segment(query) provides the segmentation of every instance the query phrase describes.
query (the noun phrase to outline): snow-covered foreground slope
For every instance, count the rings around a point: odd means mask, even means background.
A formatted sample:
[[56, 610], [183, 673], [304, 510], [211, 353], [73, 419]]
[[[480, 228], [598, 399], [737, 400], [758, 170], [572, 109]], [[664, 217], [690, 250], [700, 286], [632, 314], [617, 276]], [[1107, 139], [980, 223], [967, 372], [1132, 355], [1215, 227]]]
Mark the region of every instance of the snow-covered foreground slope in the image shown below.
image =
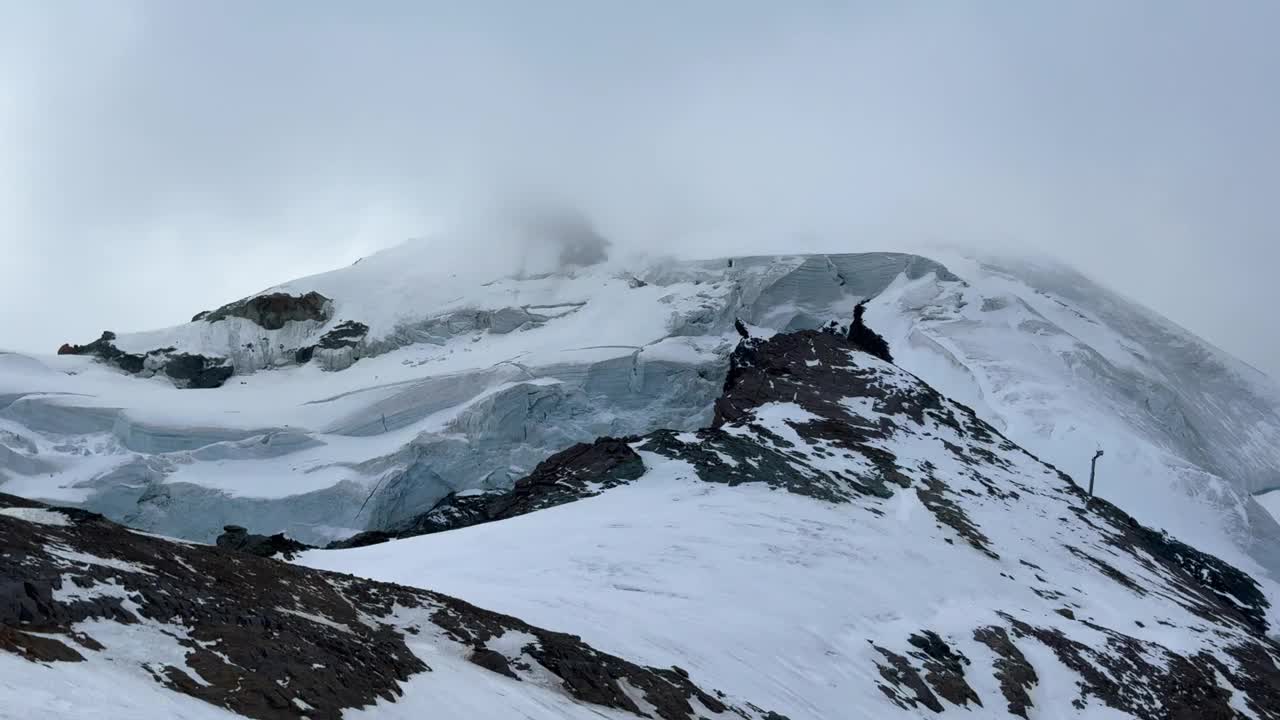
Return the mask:
[[[1280, 576], [1280, 527], [1249, 495], [1275, 485], [1280, 459], [1280, 395], [1270, 381], [1158, 317], [1057, 266], [943, 256], [946, 264], [903, 254], [817, 255], [599, 265], [517, 277], [494, 276], [479, 268], [441, 269], [423, 249], [409, 243], [334, 272], [290, 282], [263, 292], [300, 299], [269, 318], [240, 302], [219, 319], [115, 338], [115, 347], [141, 357], [151, 349], [210, 358], [233, 365], [237, 374], [216, 390], [178, 389], [163, 371], [145, 379], [83, 356], [32, 357], [0, 354], [0, 490], [25, 496], [82, 505], [141, 528], [208, 541], [229, 522], [318, 544], [366, 530], [399, 526], [458, 488], [505, 488], [556, 450], [603, 435], [641, 434], [660, 428], [694, 430], [710, 420], [740, 317], [758, 333], [818, 326], [834, 318], [845, 320], [857, 300], [874, 296], [867, 316], [890, 340], [898, 363], [974, 409], [1012, 439], [1084, 481], [1090, 458], [1101, 445], [1099, 492], [1138, 517], [1255, 572]], [[310, 292], [328, 299], [320, 311], [301, 300]], [[365, 328], [350, 337], [338, 332], [353, 323]]]
[[725, 720], [778, 720], [778, 716], [700, 688], [679, 668], [646, 668], [590, 648], [578, 638], [545, 630], [440, 594], [310, 570], [206, 546], [143, 535], [87, 513], [40, 507], [12, 496], [0, 495], [0, 682], [0, 718], [147, 720], [249, 718], [264, 720], [333, 720], [359, 717], [469, 720], [473, 718]]
[[1280, 647], [1264, 636], [1278, 619], [1256, 582], [1228, 565], [1140, 525], [1105, 501], [1092, 501], [1068, 478], [999, 435], [995, 429], [898, 368], [851, 349], [844, 339], [810, 331], [745, 343], [738, 349], [712, 428], [598, 442], [554, 456], [510, 494], [492, 493], [487, 506], [515, 510], [502, 520], [354, 549], [310, 551], [299, 563], [410, 585], [428, 585], [540, 622], [564, 627], [597, 646], [656, 666], [677, 665], [731, 693], [746, 694], [794, 720], [933, 716], [1055, 718], [1280, 717]]

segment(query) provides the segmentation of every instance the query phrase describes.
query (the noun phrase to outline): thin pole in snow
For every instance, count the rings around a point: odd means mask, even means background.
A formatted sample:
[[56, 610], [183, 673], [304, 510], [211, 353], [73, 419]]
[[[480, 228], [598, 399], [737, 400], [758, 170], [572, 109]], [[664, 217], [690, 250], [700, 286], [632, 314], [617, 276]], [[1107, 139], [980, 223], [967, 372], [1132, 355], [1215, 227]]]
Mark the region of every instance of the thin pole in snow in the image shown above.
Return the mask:
[[1090, 497], [1094, 497], [1094, 486], [1096, 471], [1096, 464], [1099, 458], [1104, 455], [1104, 450], [1099, 449], [1092, 458], [1090, 479], [1088, 491]]

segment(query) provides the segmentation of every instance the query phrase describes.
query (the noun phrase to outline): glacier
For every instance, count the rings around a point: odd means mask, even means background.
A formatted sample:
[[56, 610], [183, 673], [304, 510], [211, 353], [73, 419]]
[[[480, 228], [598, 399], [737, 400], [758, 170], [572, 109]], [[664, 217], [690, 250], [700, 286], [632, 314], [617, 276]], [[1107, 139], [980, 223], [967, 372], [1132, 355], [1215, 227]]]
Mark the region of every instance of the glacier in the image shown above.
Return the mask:
[[[294, 320], [269, 330], [246, 318], [203, 319], [156, 331], [117, 335], [116, 347], [134, 354], [162, 348], [228, 360], [236, 373], [217, 389], [180, 389], [164, 376], [135, 377], [88, 357], [0, 354], [0, 492], [84, 507], [147, 531], [208, 542], [228, 523], [318, 544], [405, 522], [454, 490], [505, 488], [551, 454], [576, 442], [706, 426], [737, 338], [735, 318], [759, 336], [847, 321], [855, 303], [868, 298], [868, 322], [888, 338], [898, 364], [972, 409], [1007, 436], [1077, 479], [1087, 478], [1089, 458], [1101, 447], [1098, 492], [1141, 520], [1258, 574], [1280, 577], [1280, 525], [1252, 496], [1280, 485], [1280, 392], [1269, 378], [1146, 309], [1051, 261], [946, 252], [776, 256], [611, 262], [538, 274], [501, 275], [480, 267], [440, 268], [420, 246], [408, 243], [331, 272], [289, 282], [258, 293], [320, 294], [332, 302], [326, 319]], [[301, 362], [299, 354], [345, 322], [365, 327], [359, 339]]]

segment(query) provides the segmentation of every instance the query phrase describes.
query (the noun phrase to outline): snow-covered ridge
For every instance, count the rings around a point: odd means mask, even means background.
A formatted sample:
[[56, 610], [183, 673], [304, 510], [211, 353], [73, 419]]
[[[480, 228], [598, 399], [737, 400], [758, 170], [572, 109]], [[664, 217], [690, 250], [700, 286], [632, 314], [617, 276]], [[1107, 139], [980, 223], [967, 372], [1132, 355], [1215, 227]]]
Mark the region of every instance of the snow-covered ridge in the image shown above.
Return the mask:
[[1011, 442], [973, 413], [899, 368], [861, 352], [836, 334], [808, 331], [746, 341], [737, 348], [713, 425], [695, 433], [666, 431], [572, 448], [549, 459], [511, 492], [459, 498], [454, 513], [437, 513], [427, 534], [358, 548], [306, 552], [302, 564], [404, 583], [435, 582], [508, 611], [560, 620], [592, 642], [660, 664], [697, 668], [718, 685], [754, 695], [790, 718], [985, 717], [1280, 717], [1280, 646], [1265, 636], [1278, 618], [1261, 584], [1227, 563], [1141, 525], [1105, 500], [1091, 499], [1072, 480]]

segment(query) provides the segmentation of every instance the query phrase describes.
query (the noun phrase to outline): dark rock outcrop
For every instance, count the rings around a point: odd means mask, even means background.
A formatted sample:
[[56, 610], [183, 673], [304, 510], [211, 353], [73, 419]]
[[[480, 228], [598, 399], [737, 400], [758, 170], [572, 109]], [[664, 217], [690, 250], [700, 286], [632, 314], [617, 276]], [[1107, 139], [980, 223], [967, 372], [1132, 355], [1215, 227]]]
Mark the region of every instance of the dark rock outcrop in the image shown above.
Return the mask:
[[530, 475], [519, 480], [511, 490], [501, 491], [451, 493], [429, 510], [404, 525], [390, 530], [365, 532], [330, 545], [331, 549], [363, 546], [392, 539], [430, 534], [509, 518], [595, 495], [609, 488], [639, 478], [644, 472], [644, 463], [625, 439], [602, 438], [593, 443], [582, 443], [555, 454], [535, 467]]
[[230, 550], [242, 552], [260, 557], [271, 558], [279, 555], [285, 559], [291, 559], [297, 554], [312, 547], [286, 537], [282, 532], [268, 536], [248, 533], [245, 527], [234, 525], [228, 525], [223, 528], [225, 532], [216, 539], [216, 546]]
[[821, 328], [821, 331], [825, 333], [837, 335], [844, 337], [848, 337], [848, 328], [845, 326], [841, 326], [837, 321], [833, 320]]
[[866, 301], [862, 301], [855, 306], [853, 322], [848, 331], [848, 340], [857, 348], [887, 362], [893, 362], [887, 341], [864, 323], [864, 317]]
[[[438, 593], [315, 570], [216, 547], [175, 542], [130, 531], [89, 512], [47, 506], [0, 493], [0, 508], [34, 508], [64, 519], [55, 523], [0, 514], [0, 652], [51, 665], [82, 661], [93, 652], [111, 657], [114, 649], [79, 624], [93, 620], [152, 627], [182, 649], [183, 664], [167, 659], [145, 665], [157, 684], [250, 718], [266, 720], [337, 720], [348, 709], [404, 700], [405, 680], [431, 669], [410, 649], [407, 639], [444, 645], [438, 652], [470, 657], [476, 672], [490, 672], [533, 684], [550, 675], [575, 700], [661, 720], [695, 720], [695, 702], [723, 720], [767, 720], [778, 717], [748, 705], [732, 706], [719, 694], [701, 689], [680, 671], [641, 666], [591, 648], [575, 636], [548, 631]], [[492, 641], [514, 632], [529, 638], [519, 649]]]
[[173, 380], [178, 387], [198, 389], [219, 388], [234, 372], [234, 368], [223, 358], [176, 352], [174, 347], [153, 349], [144, 354], [126, 353], [115, 346], [116, 334], [110, 331], [104, 331], [100, 338], [85, 345], [64, 344], [57, 353], [61, 355], [90, 355], [127, 373], [149, 375], [161, 373]]
[[317, 292], [312, 291], [301, 295], [296, 296], [285, 293], [273, 293], [246, 298], [223, 306], [204, 315], [203, 320], [213, 323], [230, 317], [240, 317], [248, 320], [267, 330], [277, 330], [283, 328], [286, 323], [292, 321], [312, 321], [323, 322], [328, 320], [332, 312], [331, 300]]
[[[1233, 692], [1219, 685], [1218, 677], [1226, 678], [1234, 687], [1244, 690], [1244, 703], [1257, 717], [1280, 718], [1280, 675], [1275, 658], [1280, 649], [1273, 641], [1232, 647], [1228, 652], [1237, 667], [1231, 667], [1208, 653], [1189, 655], [1171, 653], [1162, 646], [1089, 623], [1084, 625], [1108, 638], [1105, 652], [1068, 637], [1061, 629], [1034, 626], [1003, 613], [1014, 638], [1032, 639], [1049, 648], [1061, 663], [1078, 675], [1079, 697], [1073, 701], [1075, 707], [1083, 710], [1091, 699], [1113, 709], [1142, 720], [1164, 720], [1168, 718], [1246, 718], [1233, 707]], [[1025, 708], [1017, 682], [1006, 675], [1001, 682], [1011, 707]], [[1034, 683], [1034, 672], [1028, 674], [1024, 659], [1005, 667]], [[997, 647], [1014, 647], [996, 638]]]
[[354, 347], [367, 336], [369, 327], [362, 323], [348, 320], [340, 323], [321, 337], [316, 346], [325, 349], [337, 349], [347, 347]]
[[[311, 361], [319, 350], [324, 357], [324, 351], [349, 351], [351, 357], [349, 362], [354, 362], [359, 356], [359, 349], [367, 337], [369, 328], [363, 323], [348, 320], [339, 323], [323, 335], [315, 345], [301, 347], [294, 351], [294, 361], [298, 364], [305, 364]], [[337, 364], [343, 368], [350, 363], [346, 362]], [[329, 354], [342, 354], [338, 352]]]
[[133, 370], [125, 370], [129, 372], [136, 372], [141, 369], [145, 355], [130, 355], [118, 349], [114, 344], [117, 335], [111, 331], [104, 331], [98, 339], [85, 345], [63, 344], [58, 351], [58, 355], [90, 355], [123, 367], [138, 367]]
[[162, 371], [169, 377], [182, 383], [184, 387], [206, 389], [221, 387], [234, 373], [234, 368], [224, 361], [186, 353], [169, 354]]
[[974, 639], [986, 646], [998, 657], [994, 663], [995, 677], [1007, 702], [1007, 708], [1010, 713], [1028, 719], [1028, 710], [1033, 704], [1028, 692], [1039, 683], [1039, 677], [1024, 655], [1011, 640], [1007, 631], [999, 625], [975, 629]]

